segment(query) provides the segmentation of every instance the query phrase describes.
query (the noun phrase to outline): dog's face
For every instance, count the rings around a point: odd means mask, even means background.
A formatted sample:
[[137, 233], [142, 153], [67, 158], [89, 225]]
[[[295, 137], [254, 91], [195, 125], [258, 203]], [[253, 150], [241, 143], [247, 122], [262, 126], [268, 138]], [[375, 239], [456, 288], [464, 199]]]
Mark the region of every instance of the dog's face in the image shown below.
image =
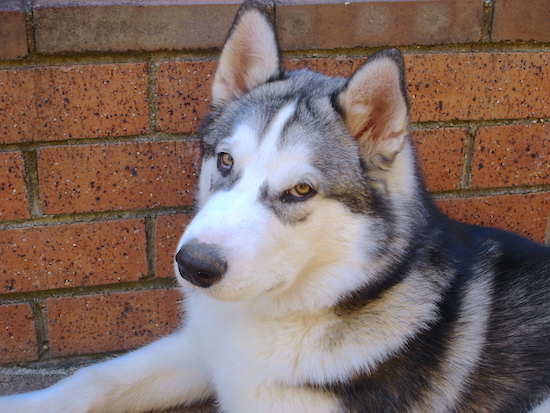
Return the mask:
[[244, 300], [262, 295], [279, 296], [300, 290], [304, 300], [323, 302], [327, 300], [313, 285], [322, 282], [331, 297], [336, 297], [366, 281], [357, 274], [380, 249], [389, 235], [379, 228], [385, 218], [378, 198], [395, 186], [404, 187], [403, 178], [391, 176], [395, 160], [401, 152], [407, 132], [407, 105], [403, 92], [400, 56], [392, 52], [381, 55], [364, 66], [349, 80], [333, 79], [308, 71], [285, 74], [280, 68], [279, 51], [271, 22], [262, 9], [252, 5], [241, 10], [223, 50], [213, 86], [213, 110], [201, 129], [204, 155], [198, 189], [198, 213], [180, 240], [176, 257], [176, 268], [181, 283], [220, 300]]

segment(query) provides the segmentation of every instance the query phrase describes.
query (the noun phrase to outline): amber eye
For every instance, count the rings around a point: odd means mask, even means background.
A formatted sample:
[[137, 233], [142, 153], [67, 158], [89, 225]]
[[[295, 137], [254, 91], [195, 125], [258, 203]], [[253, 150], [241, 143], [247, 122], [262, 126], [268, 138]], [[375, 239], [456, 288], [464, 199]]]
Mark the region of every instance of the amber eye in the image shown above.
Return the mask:
[[282, 196], [282, 201], [285, 202], [302, 201], [312, 196], [315, 192], [314, 188], [310, 184], [301, 182], [294, 187], [287, 191], [283, 197]]
[[304, 183], [300, 183], [290, 190], [289, 193], [294, 196], [299, 197], [303, 197], [307, 195], [313, 190], [311, 186], [308, 184]]
[[224, 175], [228, 174], [231, 169], [233, 165], [233, 159], [231, 155], [228, 153], [222, 152], [218, 154], [218, 159], [217, 164], [218, 168], [222, 174], [223, 175]]

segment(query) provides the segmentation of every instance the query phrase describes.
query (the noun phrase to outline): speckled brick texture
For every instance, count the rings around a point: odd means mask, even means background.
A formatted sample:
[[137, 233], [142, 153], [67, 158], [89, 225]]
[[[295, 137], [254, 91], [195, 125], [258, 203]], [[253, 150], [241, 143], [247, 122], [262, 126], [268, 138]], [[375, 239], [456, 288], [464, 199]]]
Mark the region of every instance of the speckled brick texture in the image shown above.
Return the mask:
[[461, 199], [438, 200], [437, 204], [442, 211], [452, 218], [463, 222], [480, 225], [495, 227], [515, 232], [539, 242], [543, 241], [547, 230], [550, 207], [550, 192], [541, 192], [543, 193], [483, 196]]
[[150, 208], [164, 206], [191, 205], [193, 200], [193, 190], [196, 179], [197, 167], [200, 157], [200, 149], [197, 141], [169, 141], [165, 142], [139, 142], [89, 145], [48, 147], [38, 151], [38, 162], [42, 209], [48, 214]]
[[416, 130], [411, 133], [411, 136], [415, 145], [418, 162], [425, 180], [426, 185], [430, 191], [441, 191], [457, 189], [460, 187], [464, 153], [464, 149], [467, 131], [462, 128], [449, 128], [447, 129], [425, 130]]
[[411, 100], [411, 120], [416, 121], [429, 121], [497, 119], [541, 118], [550, 117], [550, 61], [548, 53], [518, 53], [455, 53], [407, 55], [405, 59], [409, 95]]
[[529, 124], [527, 125], [513, 125], [494, 127], [482, 127], [477, 129], [472, 171], [471, 185], [476, 188], [499, 187], [545, 184], [550, 183], [550, 126], [546, 124]]
[[46, 305], [51, 351], [53, 356], [64, 356], [78, 354], [87, 354], [134, 348], [152, 341], [174, 330], [180, 323], [179, 306], [180, 296], [178, 290], [158, 290], [152, 291], [125, 292], [75, 297], [53, 298], [46, 300]]
[[146, 63], [129, 64], [81, 65], [28, 69], [0, 70], [0, 143], [11, 143], [35, 141], [46, 141], [113, 136], [134, 135], [149, 132], [149, 119], [147, 97], [147, 84]]
[[360, 57], [356, 58], [315, 58], [293, 59], [283, 59], [283, 68], [286, 70], [291, 70], [310, 69], [324, 74], [330, 76], [348, 77], [363, 63], [368, 59], [364, 57]]
[[[548, 53], [517, 53], [463, 53], [413, 54], [405, 55], [407, 88], [411, 105], [411, 121], [418, 122], [461, 120], [479, 120], [537, 118], [550, 117], [550, 61]], [[307, 67], [331, 76], [348, 76], [367, 59], [360, 57], [355, 59], [333, 58], [289, 59], [283, 65], [288, 69], [297, 69]]]
[[0, 305], [0, 318], [2, 325], [0, 329], [0, 363], [6, 363], [18, 361], [31, 361], [37, 359], [37, 340], [35, 332], [32, 310], [28, 304], [11, 304], [7, 305]]
[[186, 227], [191, 220], [191, 216], [186, 214], [179, 214], [175, 215], [167, 215], [158, 217], [156, 222], [155, 241], [155, 273], [157, 277], [165, 278], [174, 277], [174, 258], [176, 253], [177, 245]]
[[0, 262], [0, 293], [13, 293], [73, 287], [91, 286], [132, 281], [136, 281], [147, 273], [145, 245], [145, 226], [143, 220], [127, 220], [45, 226], [0, 230], [0, 249], [2, 258]]
[[0, 203], [0, 221], [23, 219], [28, 218], [30, 215], [28, 204], [27, 192], [25, 184], [25, 174], [23, 157], [21, 152], [6, 152], [0, 154], [0, 199], [3, 199]]
[[211, 85], [217, 62], [202, 61], [185, 62], [170, 62], [160, 65], [158, 73], [157, 105], [158, 111], [157, 124], [160, 130], [170, 132], [195, 132], [209, 107], [211, 97], [210, 93]]

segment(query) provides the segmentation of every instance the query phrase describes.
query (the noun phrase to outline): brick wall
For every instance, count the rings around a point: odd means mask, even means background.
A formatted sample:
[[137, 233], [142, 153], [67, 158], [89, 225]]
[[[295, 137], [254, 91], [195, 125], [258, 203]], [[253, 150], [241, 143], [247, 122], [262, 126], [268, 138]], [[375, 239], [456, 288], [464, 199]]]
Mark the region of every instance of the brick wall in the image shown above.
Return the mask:
[[[139, 346], [177, 327], [178, 296], [172, 277], [171, 263], [175, 245], [192, 212], [193, 189], [200, 157], [196, 129], [208, 106], [210, 85], [218, 52], [238, 6], [233, 1], [113, 2], [94, 0], [6, 0], [0, 6], [0, 363], [34, 365], [69, 363]], [[427, 184], [443, 211], [460, 220], [510, 229], [541, 242], [550, 242], [550, 3], [546, 0], [320, 1], [278, 0], [272, 3], [287, 68], [307, 66], [331, 75], [348, 75], [370, 54], [384, 46], [397, 46], [405, 53], [413, 130]]]

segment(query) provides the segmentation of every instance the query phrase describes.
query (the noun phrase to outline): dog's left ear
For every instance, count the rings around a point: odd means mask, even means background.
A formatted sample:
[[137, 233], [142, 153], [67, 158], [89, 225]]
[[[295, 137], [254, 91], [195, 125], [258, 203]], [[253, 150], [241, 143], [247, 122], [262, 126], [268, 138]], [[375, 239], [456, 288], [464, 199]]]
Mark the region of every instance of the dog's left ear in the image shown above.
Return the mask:
[[390, 49], [378, 53], [370, 57], [351, 77], [344, 88], [336, 97], [336, 103], [344, 117], [344, 121], [351, 135], [356, 138], [360, 146], [362, 154], [366, 159], [383, 169], [389, 169], [392, 161], [402, 148], [408, 132], [408, 103], [405, 88], [403, 57], [400, 52], [394, 49]]
[[265, 8], [259, 3], [255, 1], [246, 1], [239, 11], [222, 51], [213, 83], [212, 98], [214, 104], [219, 104], [238, 97], [249, 90], [271, 79], [280, 77], [282, 71], [280, 53], [274, 26]]

